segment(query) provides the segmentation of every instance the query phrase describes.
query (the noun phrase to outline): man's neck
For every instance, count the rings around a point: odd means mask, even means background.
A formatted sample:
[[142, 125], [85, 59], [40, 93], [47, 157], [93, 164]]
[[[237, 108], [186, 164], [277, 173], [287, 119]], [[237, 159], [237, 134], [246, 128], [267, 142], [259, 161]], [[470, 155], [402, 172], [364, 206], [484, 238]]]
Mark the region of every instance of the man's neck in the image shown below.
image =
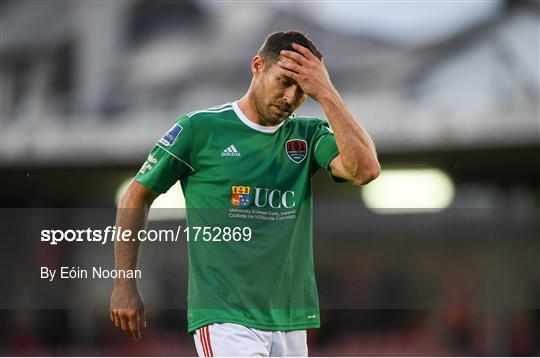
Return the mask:
[[242, 98], [237, 101], [238, 106], [242, 112], [249, 120], [258, 125], [267, 126], [267, 125], [263, 120], [259, 114], [255, 106], [252, 98], [250, 93], [248, 91]]

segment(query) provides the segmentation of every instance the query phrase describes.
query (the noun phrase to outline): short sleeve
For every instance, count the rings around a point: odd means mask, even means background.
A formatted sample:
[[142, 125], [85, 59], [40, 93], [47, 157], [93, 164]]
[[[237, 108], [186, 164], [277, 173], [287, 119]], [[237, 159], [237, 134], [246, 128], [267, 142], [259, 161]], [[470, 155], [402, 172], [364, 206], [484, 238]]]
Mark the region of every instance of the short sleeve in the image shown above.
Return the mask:
[[137, 174], [135, 179], [146, 187], [156, 192], [164, 193], [181, 178], [194, 172], [193, 166], [191, 162], [192, 142], [192, 136], [190, 123], [188, 116], [181, 116], [176, 122], [164, 135], [156, 144], [150, 153], [147, 159]]
[[339, 153], [339, 152], [334, 135], [329, 126], [328, 122], [321, 120], [317, 127], [317, 130], [314, 137], [314, 160], [318, 166], [326, 171], [334, 181], [341, 183], [348, 181], [345, 179], [336, 177], [332, 175], [329, 167], [330, 163]]

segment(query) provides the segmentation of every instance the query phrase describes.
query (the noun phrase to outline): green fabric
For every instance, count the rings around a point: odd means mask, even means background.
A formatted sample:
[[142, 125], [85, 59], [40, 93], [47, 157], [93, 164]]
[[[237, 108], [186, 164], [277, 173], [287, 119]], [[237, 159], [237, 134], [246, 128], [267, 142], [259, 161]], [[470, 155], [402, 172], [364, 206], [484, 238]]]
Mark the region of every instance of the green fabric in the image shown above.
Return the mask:
[[[312, 191], [311, 176], [319, 167], [329, 172], [329, 163], [338, 153], [336, 142], [327, 122], [321, 119], [290, 116], [274, 133], [263, 132], [246, 124], [246, 119], [235, 104], [230, 103], [203, 111], [193, 112], [178, 119], [175, 127], [158, 142], [135, 179], [153, 191], [164, 193], [179, 179], [186, 199], [188, 226], [193, 227], [250, 227], [252, 234], [251, 240], [221, 242], [194, 240], [194, 231], [190, 232], [188, 247], [189, 269], [188, 300], [188, 330], [193, 331], [202, 326], [213, 323], [228, 322], [265, 330], [293, 330], [319, 327], [320, 323], [317, 291], [314, 273], [312, 247]], [[297, 140], [305, 140], [305, 146]]]

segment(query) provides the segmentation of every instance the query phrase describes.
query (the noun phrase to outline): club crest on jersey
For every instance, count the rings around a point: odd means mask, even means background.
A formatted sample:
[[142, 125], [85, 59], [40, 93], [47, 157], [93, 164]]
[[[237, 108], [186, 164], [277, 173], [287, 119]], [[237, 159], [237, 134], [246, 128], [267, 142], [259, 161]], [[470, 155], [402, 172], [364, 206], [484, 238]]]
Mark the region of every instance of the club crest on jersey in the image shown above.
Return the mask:
[[248, 186], [232, 186], [232, 192], [231, 201], [232, 205], [240, 207], [245, 207], [249, 205], [250, 201], [250, 192], [251, 188]]
[[297, 139], [288, 140], [285, 144], [285, 150], [288, 157], [294, 162], [298, 164], [304, 160], [307, 154], [307, 143], [305, 140]]
[[177, 124], [174, 124], [172, 128], [158, 141], [166, 146], [170, 146], [173, 145], [176, 140], [183, 129], [184, 128]]

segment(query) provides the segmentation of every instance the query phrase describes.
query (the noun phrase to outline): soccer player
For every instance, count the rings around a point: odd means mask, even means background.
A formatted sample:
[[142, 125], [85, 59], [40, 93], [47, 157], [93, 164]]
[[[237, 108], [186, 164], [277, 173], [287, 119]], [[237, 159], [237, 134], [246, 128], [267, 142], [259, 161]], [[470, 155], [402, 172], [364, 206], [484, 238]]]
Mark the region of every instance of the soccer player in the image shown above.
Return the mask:
[[[374, 144], [364, 129], [352, 116], [330, 79], [321, 54], [312, 41], [299, 31], [271, 33], [251, 62], [252, 80], [246, 94], [239, 100], [181, 116], [157, 143], [146, 161], [124, 194], [119, 205], [116, 226], [136, 232], [146, 227], [148, 211], [153, 200], [179, 180], [186, 198], [187, 218], [190, 229], [188, 244], [189, 271], [188, 290], [188, 331], [193, 334], [199, 356], [307, 356], [306, 329], [319, 327], [320, 320], [312, 253], [312, 194], [311, 177], [319, 167], [325, 170], [333, 180], [363, 185], [376, 178], [380, 171]], [[110, 316], [115, 325], [133, 339], [140, 339], [140, 326], [145, 324], [144, 303], [135, 279], [117, 279], [111, 298]], [[137, 267], [139, 242], [115, 242], [116, 269], [133, 269]], [[328, 120], [295, 116], [294, 112], [308, 96], [319, 102]]]

